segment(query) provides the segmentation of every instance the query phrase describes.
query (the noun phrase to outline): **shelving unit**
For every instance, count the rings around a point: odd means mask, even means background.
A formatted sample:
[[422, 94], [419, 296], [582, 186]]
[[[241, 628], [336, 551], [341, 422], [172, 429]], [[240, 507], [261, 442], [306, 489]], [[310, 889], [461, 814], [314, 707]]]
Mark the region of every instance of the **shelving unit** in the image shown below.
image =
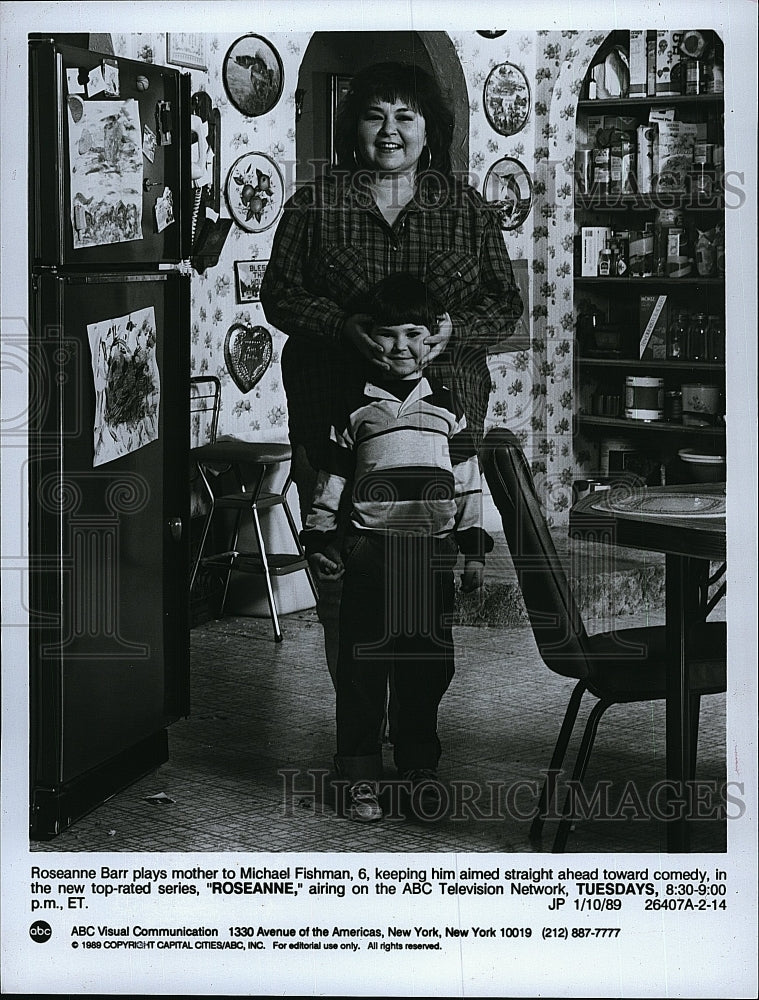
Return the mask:
[[[721, 416], [716, 426], [690, 426], [669, 412], [669, 419], [650, 422], [624, 418], [626, 376], [655, 376], [663, 379], [665, 392], [676, 390], [686, 383], [704, 383], [718, 386], [724, 398], [725, 376], [724, 341], [713, 360], [691, 360], [687, 358], [640, 359], [640, 295], [667, 295], [668, 326], [680, 312], [716, 317], [724, 332], [725, 302], [724, 275], [708, 276], [697, 274], [694, 247], [697, 231], [724, 225], [725, 200], [721, 189], [709, 194], [671, 191], [649, 193], [591, 191], [585, 194], [576, 189], [574, 205], [576, 233], [584, 227], [607, 226], [616, 231], [640, 231], [664, 209], [681, 210], [693, 260], [693, 272], [685, 277], [654, 276], [582, 276], [578, 260], [575, 266], [574, 293], [576, 318], [594, 308], [618, 334], [617, 350], [592, 350], [578, 336], [575, 349], [575, 390], [577, 405], [575, 425], [578, 464], [596, 472], [608, 472], [602, 457], [615, 442], [626, 442], [638, 455], [638, 469], [651, 482], [685, 482], [693, 472], [676, 458], [680, 447], [701, 448], [708, 454], [725, 455], [725, 428]], [[590, 148], [588, 119], [604, 115], [634, 118], [637, 125], [647, 125], [651, 109], [674, 109], [676, 121], [700, 122], [710, 144], [724, 144], [724, 95], [711, 93], [689, 96], [655, 96], [590, 100], [585, 97], [577, 103], [577, 150]], [[621, 400], [620, 415], [610, 416], [602, 400]], [[606, 47], [624, 40], [622, 32], [608, 38]], [[582, 93], [588, 94], [589, 74]]]

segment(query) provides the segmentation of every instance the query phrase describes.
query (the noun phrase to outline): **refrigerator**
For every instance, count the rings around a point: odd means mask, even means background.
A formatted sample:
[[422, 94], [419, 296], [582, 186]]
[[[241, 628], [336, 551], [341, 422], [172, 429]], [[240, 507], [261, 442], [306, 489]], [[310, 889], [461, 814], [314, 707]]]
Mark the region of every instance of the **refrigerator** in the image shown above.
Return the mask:
[[29, 499], [30, 837], [49, 840], [95, 807], [168, 759], [168, 726], [189, 712], [188, 559], [189, 509], [188, 491], [190, 278], [188, 265], [190, 232], [189, 75], [172, 69], [119, 58], [71, 45], [62, 36], [29, 38], [30, 252]]

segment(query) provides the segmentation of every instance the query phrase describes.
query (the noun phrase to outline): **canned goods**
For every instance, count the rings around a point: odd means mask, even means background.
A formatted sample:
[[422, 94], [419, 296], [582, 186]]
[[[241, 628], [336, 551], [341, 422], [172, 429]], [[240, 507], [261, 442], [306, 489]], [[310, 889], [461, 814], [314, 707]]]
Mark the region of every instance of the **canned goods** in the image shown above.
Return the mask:
[[662, 421], [664, 414], [664, 382], [663, 378], [644, 376], [627, 376], [625, 382], [625, 417], [632, 420], [647, 421]]

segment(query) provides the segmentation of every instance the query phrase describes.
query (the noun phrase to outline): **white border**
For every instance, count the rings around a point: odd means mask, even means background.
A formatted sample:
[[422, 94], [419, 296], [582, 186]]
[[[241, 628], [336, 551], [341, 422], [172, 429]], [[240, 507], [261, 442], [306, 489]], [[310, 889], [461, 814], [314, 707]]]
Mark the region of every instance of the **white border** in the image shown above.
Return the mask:
[[[756, 3], [742, 0], [697, 7], [694, 3], [634, 3], [502, 4], [440, 0], [339, 2], [295, 0], [252, 5], [246, 1], [168, 3], [1, 3], [2, 46], [0, 128], [3, 143], [0, 230], [2, 249], [1, 337], [11, 367], [3, 369], [2, 431], [26, 408], [24, 381], [7, 346], [23, 342], [26, 311], [26, 34], [33, 30], [67, 31], [198, 30], [223, 23], [226, 31], [272, 33], [309, 30], [482, 28], [496, 21], [512, 29], [683, 26], [708, 12], [710, 25], [720, 26], [726, 43], [726, 149], [743, 175], [746, 201], [741, 210], [727, 213], [728, 246], [741, 249], [727, 259], [727, 327], [733, 331], [727, 370], [730, 488], [728, 496], [730, 589], [729, 768], [745, 785], [746, 816], [731, 826], [725, 866], [740, 892], [725, 919], [704, 925], [683, 918], [662, 936], [651, 922], [615, 953], [548, 948], [539, 942], [516, 963], [503, 951], [481, 964], [463, 946], [456, 970], [444, 961], [438, 969], [401, 962], [379, 983], [369, 963], [358, 976], [355, 966], [261, 965], [257, 970], [210, 959], [201, 965], [160, 955], [156, 966], [113, 959], [101, 969], [59, 961], [50, 969], [29, 943], [27, 815], [27, 656], [24, 630], [6, 625], [20, 620], [17, 567], [25, 552], [24, 443], [3, 432], [2, 466], [2, 636], [3, 694], [2, 793], [3, 892], [2, 954], [4, 991], [43, 992], [298, 994], [474, 995], [657, 996], [755, 996], [757, 811], [756, 790], [756, 672], [757, 462], [756, 337], [757, 183]], [[694, 866], [701, 860], [693, 856], [683, 859], [661, 858], [661, 864]], [[121, 855], [122, 865], [147, 863], [148, 857]], [[573, 867], [592, 864], [593, 857], [572, 856]], [[544, 859], [535, 854], [521, 859], [534, 866]], [[67, 855], [52, 855], [60, 865]]]

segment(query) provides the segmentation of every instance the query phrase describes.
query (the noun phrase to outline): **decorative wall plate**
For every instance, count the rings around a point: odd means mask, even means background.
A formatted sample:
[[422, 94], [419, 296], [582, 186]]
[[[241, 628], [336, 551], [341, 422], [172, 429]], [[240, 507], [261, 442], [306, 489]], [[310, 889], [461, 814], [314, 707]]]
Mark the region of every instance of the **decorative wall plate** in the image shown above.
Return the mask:
[[272, 338], [269, 330], [263, 326], [249, 326], [240, 322], [231, 326], [227, 332], [224, 345], [225, 364], [235, 384], [241, 392], [248, 393], [260, 381], [270, 364], [272, 356]]
[[477, 30], [477, 34], [483, 37], [493, 39], [501, 36], [506, 33], [506, 29], [501, 30]]
[[248, 232], [261, 232], [271, 227], [278, 217], [282, 207], [284, 196], [284, 186], [282, 177], [276, 164], [265, 154], [257, 152], [249, 152], [237, 159], [230, 169], [226, 179], [225, 194], [230, 213], [238, 226]]
[[518, 228], [526, 219], [532, 206], [532, 181], [524, 165], [514, 158], [504, 157], [493, 164], [486, 175], [483, 187], [483, 198], [499, 210], [501, 227], [504, 231]]
[[256, 117], [267, 113], [276, 105], [282, 93], [284, 78], [283, 65], [278, 52], [266, 38], [255, 34], [246, 34], [234, 42], [225, 55], [222, 73], [224, 88], [233, 106], [245, 116]]
[[493, 68], [485, 81], [483, 93], [483, 102], [486, 115], [492, 128], [501, 135], [510, 136], [520, 131], [525, 125], [530, 114], [531, 98], [529, 83], [520, 68], [510, 63], [502, 63]]

